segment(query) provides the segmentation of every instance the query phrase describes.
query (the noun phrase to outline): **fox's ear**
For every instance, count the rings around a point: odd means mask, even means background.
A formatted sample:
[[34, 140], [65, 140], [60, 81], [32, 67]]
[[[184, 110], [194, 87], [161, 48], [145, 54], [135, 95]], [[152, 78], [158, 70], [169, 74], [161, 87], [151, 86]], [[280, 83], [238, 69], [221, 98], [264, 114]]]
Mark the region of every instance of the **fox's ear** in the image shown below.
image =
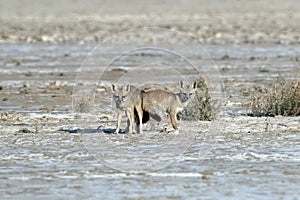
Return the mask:
[[115, 92], [117, 87], [115, 84], [111, 84], [113, 85], [111, 87], [113, 92]]
[[182, 80], [181, 79], [179, 83], [180, 87], [180, 88], [184, 88], [184, 85]]
[[197, 81], [195, 81], [191, 84], [191, 88], [196, 89], [197, 87]]
[[127, 84], [124, 86], [126, 92], [129, 92], [130, 90], [130, 86], [131, 85]]

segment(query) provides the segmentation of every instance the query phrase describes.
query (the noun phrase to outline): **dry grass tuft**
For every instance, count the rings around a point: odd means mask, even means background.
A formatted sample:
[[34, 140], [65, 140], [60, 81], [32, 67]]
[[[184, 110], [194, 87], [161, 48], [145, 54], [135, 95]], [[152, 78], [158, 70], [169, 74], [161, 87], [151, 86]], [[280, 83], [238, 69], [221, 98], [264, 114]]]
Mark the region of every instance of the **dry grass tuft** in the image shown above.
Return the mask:
[[81, 96], [77, 96], [73, 98], [73, 102], [74, 108], [73, 108], [75, 112], [84, 113], [88, 113], [92, 111], [93, 109], [94, 102], [94, 98], [93, 94], [85, 94]]
[[271, 88], [267, 89], [263, 89], [257, 90], [252, 99], [251, 108], [254, 116], [273, 116], [277, 115], [288, 116], [300, 116], [300, 80], [292, 80], [288, 81], [282, 78], [278, 78]]

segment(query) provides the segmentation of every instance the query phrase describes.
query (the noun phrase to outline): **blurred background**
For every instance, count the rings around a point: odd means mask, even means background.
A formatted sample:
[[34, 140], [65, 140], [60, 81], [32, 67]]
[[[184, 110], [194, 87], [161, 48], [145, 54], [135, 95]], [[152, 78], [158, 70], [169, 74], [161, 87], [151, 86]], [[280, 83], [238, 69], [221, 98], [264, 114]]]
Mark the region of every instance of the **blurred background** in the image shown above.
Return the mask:
[[[266, 0], [262, 1], [256, 0], [251, 1], [241, 0], [229, 0], [225, 1], [213, 0], [164, 0], [144, 1], [132, 0], [128, 1], [114, 0], [110, 1], [106, 0], [99, 1], [95, 0], [83, 1], [85, 0], [68, 0], [60, 1], [56, 0], [52, 1], [48, 0], [43, 1], [35, 0], [0, 0], [0, 42], [5, 43], [27, 42], [31, 43], [36, 42], [61, 43], [62, 42], [72, 43], [76, 42], [87, 43], [99, 42], [109, 35], [118, 32], [139, 27], [150, 26], [158, 26], [183, 31], [199, 41], [203, 43], [253, 43], [257, 42], [272, 43], [299, 43], [299, 35], [300, 7], [298, 0]], [[287, 37], [287, 33], [292, 34]]]

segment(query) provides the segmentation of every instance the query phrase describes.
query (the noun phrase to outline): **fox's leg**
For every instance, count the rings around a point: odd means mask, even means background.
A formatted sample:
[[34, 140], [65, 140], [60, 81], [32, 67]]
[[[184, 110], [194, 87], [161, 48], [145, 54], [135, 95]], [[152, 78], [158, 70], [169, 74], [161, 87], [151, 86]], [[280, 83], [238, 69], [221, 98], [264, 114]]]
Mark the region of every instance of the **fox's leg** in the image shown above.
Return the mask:
[[115, 134], [118, 134], [120, 129], [121, 122], [122, 118], [122, 111], [118, 111], [117, 121], [117, 125], [116, 129]]
[[135, 117], [134, 111], [134, 107], [132, 107], [130, 114], [131, 118], [131, 122], [132, 130], [133, 133], [137, 133], [136, 126], [136, 122], [137, 124]]
[[[141, 106], [139, 107], [137, 107], [136, 110], [138, 115], [139, 121], [139, 129], [138, 133], [141, 133], [142, 135], [143, 131], [142, 127], [143, 121], [143, 111]], [[135, 123], [134, 123], [135, 125], [137, 124]]]
[[127, 120], [127, 126], [125, 130], [126, 133], [128, 133], [130, 124], [130, 120], [128, 118]]
[[128, 129], [129, 127], [128, 133], [131, 134], [133, 133], [133, 129], [134, 117], [134, 111], [133, 113], [131, 108], [130, 110], [126, 111], [127, 116], [129, 120], [129, 125]]
[[177, 123], [177, 121], [176, 112], [172, 112], [170, 113], [170, 117], [171, 123], [172, 125], [175, 130], [178, 130]]

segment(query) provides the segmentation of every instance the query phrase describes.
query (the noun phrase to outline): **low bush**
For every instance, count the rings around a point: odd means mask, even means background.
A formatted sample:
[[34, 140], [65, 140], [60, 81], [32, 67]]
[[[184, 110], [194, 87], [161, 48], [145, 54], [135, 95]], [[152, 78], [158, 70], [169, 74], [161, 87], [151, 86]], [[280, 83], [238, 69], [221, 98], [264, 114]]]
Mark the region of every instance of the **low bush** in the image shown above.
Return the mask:
[[300, 116], [300, 80], [286, 80], [283, 78], [278, 78], [271, 88], [262, 89], [258, 89], [255, 93], [252, 98], [251, 109], [254, 116], [273, 116], [277, 115], [288, 116]]

